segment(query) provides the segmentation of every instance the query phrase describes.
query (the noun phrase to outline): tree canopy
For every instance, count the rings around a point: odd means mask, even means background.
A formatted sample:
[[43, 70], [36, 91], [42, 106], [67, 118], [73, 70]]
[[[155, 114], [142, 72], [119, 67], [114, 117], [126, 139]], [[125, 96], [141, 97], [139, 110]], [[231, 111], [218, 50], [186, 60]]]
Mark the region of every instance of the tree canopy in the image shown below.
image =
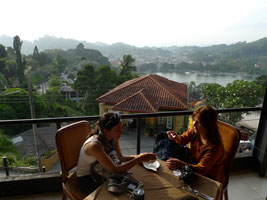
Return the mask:
[[[224, 87], [217, 84], [207, 84], [203, 85], [201, 90], [202, 98], [206, 100], [206, 104], [212, 106], [216, 108], [235, 108], [254, 107], [262, 103], [263, 98], [264, 94], [264, 90], [262, 86], [257, 84], [252, 81], [252, 82], [241, 80], [236, 80], [233, 82], [228, 84]], [[219, 116], [225, 121], [234, 124], [242, 119], [242, 113], [223, 114]]]
[[136, 66], [134, 64], [135, 60], [132, 56], [128, 54], [129, 55], [124, 55], [122, 60], [120, 62], [119, 70], [119, 74], [122, 75], [130, 76], [133, 73], [131, 72], [136, 72], [137, 70]]
[[77, 78], [74, 84], [74, 86], [75, 90], [79, 92], [78, 93], [84, 97], [81, 104], [82, 109], [85, 113], [98, 114], [98, 103], [94, 100], [105, 93], [114, 87], [117, 86], [117, 75], [116, 73], [110, 66], [106, 65], [100, 66], [99, 68], [95, 69], [95, 67], [91, 65], [85, 65], [77, 74]]
[[6, 47], [0, 44], [0, 59], [3, 58], [5, 58], [7, 56], [7, 52], [5, 48]]
[[24, 69], [26, 62], [25, 64], [25, 60], [23, 60], [21, 52], [21, 48], [23, 43], [24, 42], [20, 41], [20, 37], [19, 36], [15, 36], [13, 42], [13, 47], [16, 53], [16, 61], [18, 68], [18, 79], [21, 84], [25, 79], [24, 73]]

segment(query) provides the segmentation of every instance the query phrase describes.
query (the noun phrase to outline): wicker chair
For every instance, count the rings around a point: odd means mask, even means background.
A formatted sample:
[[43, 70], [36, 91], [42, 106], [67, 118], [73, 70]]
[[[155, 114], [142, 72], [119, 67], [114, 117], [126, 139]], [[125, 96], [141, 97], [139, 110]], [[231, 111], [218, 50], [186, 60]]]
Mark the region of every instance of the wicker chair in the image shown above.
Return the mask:
[[62, 200], [66, 200], [67, 196], [73, 200], [79, 200], [84, 199], [87, 195], [85, 194], [79, 189], [76, 177], [76, 172], [72, 169], [77, 166], [77, 164], [81, 147], [86, 139], [90, 131], [90, 125], [88, 121], [81, 121], [68, 125], [58, 130], [56, 136], [56, 141], [57, 149], [60, 161], [62, 173]]
[[226, 182], [223, 187], [223, 195], [225, 200], [228, 200], [228, 192], [227, 188], [229, 180], [229, 178], [231, 167], [232, 164], [239, 145], [240, 137], [240, 132], [232, 126], [223, 122], [218, 121], [217, 125], [218, 125], [219, 132], [221, 136], [225, 151], [224, 158], [224, 163], [225, 161], [224, 167], [224, 171], [226, 179]]

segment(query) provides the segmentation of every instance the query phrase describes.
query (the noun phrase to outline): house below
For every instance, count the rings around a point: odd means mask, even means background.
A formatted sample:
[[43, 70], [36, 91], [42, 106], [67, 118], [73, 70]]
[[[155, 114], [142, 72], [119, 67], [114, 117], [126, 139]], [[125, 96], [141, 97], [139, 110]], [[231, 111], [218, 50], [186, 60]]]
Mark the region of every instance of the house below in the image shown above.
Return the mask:
[[[151, 113], [158, 112], [175, 111], [188, 110], [188, 104], [187, 85], [173, 81], [155, 74], [149, 74], [127, 81], [108, 92], [95, 100], [100, 103], [100, 114], [110, 111], [116, 111], [122, 113]], [[151, 131], [158, 131], [164, 129], [171, 129], [179, 131], [184, 127], [185, 116], [167, 116], [169, 117], [151, 118], [147, 118], [147, 120], [143, 123], [150, 126]], [[129, 122], [124, 122], [127, 124]]]
[[61, 88], [60, 91], [61, 93], [64, 97], [73, 101], [79, 101], [81, 99], [73, 89], [70, 85], [69, 87], [66, 83], [63, 83]]

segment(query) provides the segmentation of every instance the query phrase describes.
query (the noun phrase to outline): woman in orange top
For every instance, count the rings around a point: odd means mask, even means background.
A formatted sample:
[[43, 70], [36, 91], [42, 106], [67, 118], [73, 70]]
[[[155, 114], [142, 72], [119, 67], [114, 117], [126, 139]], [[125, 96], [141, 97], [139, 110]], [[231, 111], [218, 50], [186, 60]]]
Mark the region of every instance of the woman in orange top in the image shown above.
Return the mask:
[[[224, 171], [224, 149], [220, 135], [218, 131], [217, 122], [217, 112], [212, 108], [208, 106], [201, 106], [194, 111], [192, 116], [193, 120], [193, 127], [189, 129], [181, 135], [176, 134], [174, 131], [168, 131], [167, 133], [169, 138], [179, 144], [185, 145], [191, 142], [191, 154], [194, 164], [189, 164], [194, 167], [196, 172], [198, 173], [216, 180], [224, 184], [225, 180]], [[179, 168], [187, 163], [175, 158], [171, 158], [166, 161], [166, 165], [171, 169]]]

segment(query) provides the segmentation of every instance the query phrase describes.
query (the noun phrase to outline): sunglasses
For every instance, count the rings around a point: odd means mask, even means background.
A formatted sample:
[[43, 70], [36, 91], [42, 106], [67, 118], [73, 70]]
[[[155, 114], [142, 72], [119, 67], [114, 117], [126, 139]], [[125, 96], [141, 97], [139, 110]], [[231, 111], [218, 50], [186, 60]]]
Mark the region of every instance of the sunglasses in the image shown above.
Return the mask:
[[114, 113], [109, 119], [109, 120], [104, 126], [104, 128], [108, 129], [106, 130], [111, 130], [114, 126], [118, 124], [120, 120], [120, 117], [118, 113]]

